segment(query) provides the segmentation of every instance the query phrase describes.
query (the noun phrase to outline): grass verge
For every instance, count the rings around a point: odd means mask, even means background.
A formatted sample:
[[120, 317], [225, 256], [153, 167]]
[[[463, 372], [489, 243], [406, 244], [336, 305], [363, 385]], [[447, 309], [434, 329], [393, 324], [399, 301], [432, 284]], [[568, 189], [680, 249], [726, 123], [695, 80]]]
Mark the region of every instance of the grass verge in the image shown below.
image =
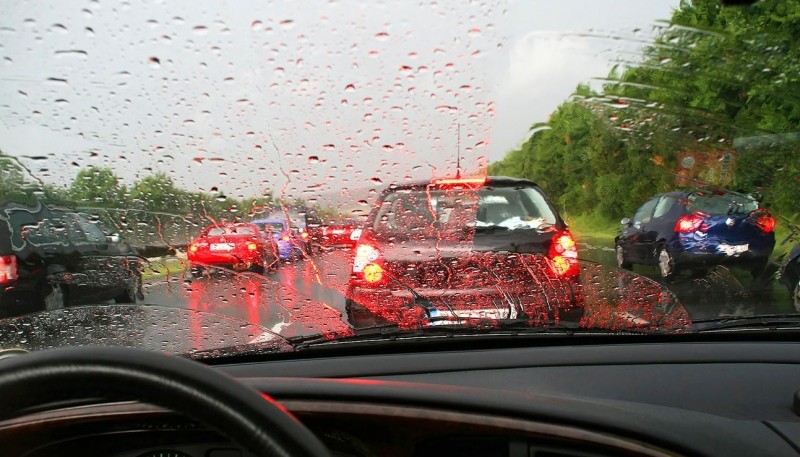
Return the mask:
[[619, 228], [619, 222], [595, 215], [577, 215], [566, 217], [566, 222], [576, 239], [589, 239], [598, 240], [604, 242], [612, 242]]
[[142, 273], [142, 279], [147, 280], [162, 277], [168, 275], [183, 273], [187, 267], [187, 261], [174, 257], [164, 257], [158, 260], [149, 263], [145, 263]]

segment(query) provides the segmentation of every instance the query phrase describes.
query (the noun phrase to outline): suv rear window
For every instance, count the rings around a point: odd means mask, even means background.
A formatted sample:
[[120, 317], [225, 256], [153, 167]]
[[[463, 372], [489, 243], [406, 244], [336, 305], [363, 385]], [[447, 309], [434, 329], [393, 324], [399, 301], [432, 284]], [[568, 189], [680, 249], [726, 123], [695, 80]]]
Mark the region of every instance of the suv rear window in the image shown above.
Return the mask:
[[466, 227], [500, 227], [512, 230], [523, 229], [545, 229], [557, 223], [557, 218], [540, 191], [532, 187], [484, 187], [480, 189], [441, 190], [437, 189], [400, 189], [384, 197], [374, 220], [373, 227], [377, 233], [397, 235], [421, 233], [452, 233], [462, 231]]

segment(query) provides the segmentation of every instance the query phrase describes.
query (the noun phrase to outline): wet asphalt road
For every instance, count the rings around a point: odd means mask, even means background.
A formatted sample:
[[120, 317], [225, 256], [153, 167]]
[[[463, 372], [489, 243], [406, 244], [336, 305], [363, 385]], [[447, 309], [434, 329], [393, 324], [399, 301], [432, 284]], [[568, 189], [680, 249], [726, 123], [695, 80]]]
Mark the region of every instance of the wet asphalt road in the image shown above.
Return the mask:
[[[264, 276], [252, 273], [212, 273], [211, 277], [193, 278], [185, 274], [150, 281], [144, 286], [145, 303], [180, 307], [222, 314], [265, 327], [286, 336], [326, 333], [347, 335], [351, 330], [344, 312], [344, 294], [349, 274], [351, 254], [346, 250], [334, 250], [300, 261], [282, 264], [277, 270]], [[781, 287], [773, 285], [753, 289], [748, 274], [719, 267], [698, 278], [688, 275], [668, 284], [660, 283], [670, 290], [685, 307], [692, 321], [711, 319], [722, 316], [737, 316], [767, 313], [788, 312], [788, 294]], [[582, 259], [590, 260], [615, 269], [613, 250], [584, 244], [580, 249]], [[635, 272], [659, 282], [658, 271], [655, 267], [637, 267]]]

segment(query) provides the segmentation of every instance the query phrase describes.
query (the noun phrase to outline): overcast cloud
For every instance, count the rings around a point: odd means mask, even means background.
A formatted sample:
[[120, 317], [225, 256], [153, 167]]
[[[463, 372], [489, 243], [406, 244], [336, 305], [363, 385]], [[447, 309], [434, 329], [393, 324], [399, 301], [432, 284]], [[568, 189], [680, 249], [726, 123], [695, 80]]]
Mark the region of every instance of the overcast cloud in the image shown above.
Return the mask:
[[642, 47], [655, 20], [668, 18], [677, 1], [525, 1], [492, 5], [458, 0], [430, 3], [314, 0], [291, 2], [95, 2], [3, 2], [0, 17], [0, 149], [17, 156], [43, 181], [67, 185], [82, 166], [111, 166], [127, 184], [158, 170], [168, 172], [179, 184], [193, 191], [217, 187], [233, 195], [255, 195], [269, 188], [308, 198], [323, 194], [341, 202], [361, 198], [365, 188], [378, 189], [393, 181], [453, 173], [459, 122], [461, 126], [461, 147], [466, 168], [475, 170], [525, 141], [530, 125], [545, 120], [579, 83], [604, 76], [616, 61]]

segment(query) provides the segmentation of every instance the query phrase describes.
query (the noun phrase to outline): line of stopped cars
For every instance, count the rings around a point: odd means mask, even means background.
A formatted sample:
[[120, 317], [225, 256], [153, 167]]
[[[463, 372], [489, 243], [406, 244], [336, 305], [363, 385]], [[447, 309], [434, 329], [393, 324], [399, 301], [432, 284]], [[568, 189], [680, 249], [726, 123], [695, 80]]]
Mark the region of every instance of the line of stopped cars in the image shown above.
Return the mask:
[[[489, 325], [496, 319], [563, 325], [597, 325], [598, 319], [583, 304], [597, 301], [595, 280], [598, 265], [578, 260], [577, 244], [569, 228], [540, 187], [531, 181], [505, 177], [472, 177], [392, 184], [379, 196], [365, 223], [358, 230], [347, 291], [346, 310], [350, 324], [359, 329], [381, 327], [389, 324], [410, 327], [472, 321]], [[700, 275], [717, 266], [736, 267], [750, 272], [755, 283], [776, 270], [768, 268], [775, 245], [775, 219], [752, 196], [721, 189], [690, 189], [653, 196], [630, 217], [623, 219], [614, 243], [616, 261], [622, 273], [637, 264], [658, 266], [655, 280], [632, 274], [625, 281], [642, 281], [635, 289], [638, 294], [658, 293], [658, 282], [672, 284], [681, 273]], [[661, 312], [652, 307], [600, 318], [609, 325], [638, 325], [681, 326], [688, 318], [684, 315]], [[789, 288], [795, 308], [800, 311], [800, 283], [797, 266], [800, 250], [794, 249], [780, 267], [779, 280]], [[616, 301], [637, 308], [637, 297], [614, 297]]]

